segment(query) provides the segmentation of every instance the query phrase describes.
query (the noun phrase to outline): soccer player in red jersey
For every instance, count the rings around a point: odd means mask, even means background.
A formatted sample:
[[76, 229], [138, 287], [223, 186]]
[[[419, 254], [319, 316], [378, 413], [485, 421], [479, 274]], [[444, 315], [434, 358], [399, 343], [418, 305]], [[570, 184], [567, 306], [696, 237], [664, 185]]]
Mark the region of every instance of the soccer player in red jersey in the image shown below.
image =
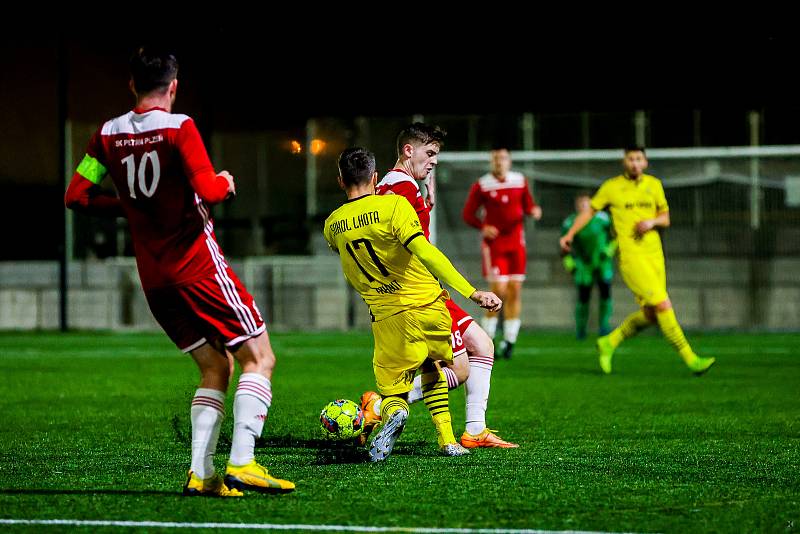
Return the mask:
[[[454, 359], [453, 367], [442, 367], [451, 390], [461, 383], [465, 383], [466, 411], [466, 427], [460, 441], [465, 448], [489, 447], [504, 448], [514, 448], [518, 445], [503, 440], [487, 427], [485, 421], [494, 356], [494, 346], [492, 340], [472, 318], [452, 300], [447, 300], [446, 305], [451, 317], [451, 337]], [[437, 163], [437, 157], [441, 149], [446, 132], [438, 127], [415, 122], [403, 129], [397, 137], [397, 162], [378, 184], [376, 194], [395, 194], [405, 196], [415, 210], [420, 220], [425, 238], [429, 238], [430, 211], [433, 206], [431, 191], [424, 199], [417, 183], [426, 180]], [[368, 392], [361, 397], [368, 422], [379, 414], [379, 398], [376, 393]], [[422, 399], [421, 379], [418, 375], [414, 383], [414, 389], [409, 394], [409, 403]]]
[[[135, 109], [104, 123], [90, 139], [86, 153], [66, 191], [66, 207], [97, 216], [126, 216], [132, 236], [139, 275], [150, 309], [162, 328], [179, 349], [190, 354], [200, 369], [201, 381], [191, 404], [192, 442], [191, 468], [183, 493], [187, 495], [242, 496], [242, 489], [276, 493], [292, 491], [295, 484], [272, 477], [254, 458], [255, 439], [261, 434], [272, 399], [271, 376], [276, 361], [265, 326], [255, 302], [226, 261], [216, 240], [208, 206], [221, 202], [236, 192], [233, 178], [226, 170], [216, 174], [194, 122], [189, 116], [171, 113], [178, 86], [178, 62], [173, 55], [158, 49], [140, 48], [132, 55], [130, 87], [136, 98]], [[224, 405], [231, 372], [229, 352], [242, 368], [233, 404], [234, 424], [231, 452], [224, 480], [214, 469], [213, 458], [225, 410]], [[120, 197], [101, 196], [98, 184], [109, 175]]]
[[[507, 303], [504, 309], [504, 338], [498, 353], [509, 359], [520, 328], [521, 288], [526, 274], [526, 248], [523, 224], [525, 216], [531, 216], [538, 221], [542, 216], [541, 208], [535, 203], [526, 179], [521, 173], [511, 171], [511, 156], [507, 149], [502, 148], [491, 151], [491, 171], [477, 180], [471, 188], [462, 213], [465, 222], [481, 231], [483, 239], [481, 246], [483, 272], [490, 284], [491, 290]], [[498, 313], [487, 313], [483, 326], [489, 336], [494, 337], [498, 319]], [[485, 217], [481, 220], [475, 213], [483, 206]]]

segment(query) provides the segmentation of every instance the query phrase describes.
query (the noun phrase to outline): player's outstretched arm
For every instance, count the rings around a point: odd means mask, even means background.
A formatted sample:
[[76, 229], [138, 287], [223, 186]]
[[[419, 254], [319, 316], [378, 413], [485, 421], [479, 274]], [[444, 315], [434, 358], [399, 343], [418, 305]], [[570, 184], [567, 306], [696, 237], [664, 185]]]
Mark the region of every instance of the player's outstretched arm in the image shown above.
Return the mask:
[[421, 235], [417, 238], [413, 239], [406, 245], [409, 251], [413, 253], [434, 276], [451, 286], [455, 290], [465, 297], [470, 298], [476, 290], [455, 268], [447, 257], [426, 239]]
[[421, 236], [407, 243], [407, 248], [418, 257], [425, 267], [435, 276], [452, 287], [465, 297], [471, 300], [483, 308], [493, 311], [499, 311], [502, 306], [502, 302], [498, 296], [491, 292], [477, 290], [457, 271], [448, 258], [425, 238]]
[[575, 234], [576, 234], [588, 224], [594, 216], [596, 212], [593, 208], [592, 209], [579, 213], [576, 217], [570, 229], [566, 233], [565, 235], [560, 238], [559, 243], [562, 251], [566, 253], [570, 251], [573, 238]]
[[502, 300], [495, 294], [493, 292], [476, 290], [470, 297], [470, 299], [481, 307], [492, 312], [498, 312], [502, 307]]

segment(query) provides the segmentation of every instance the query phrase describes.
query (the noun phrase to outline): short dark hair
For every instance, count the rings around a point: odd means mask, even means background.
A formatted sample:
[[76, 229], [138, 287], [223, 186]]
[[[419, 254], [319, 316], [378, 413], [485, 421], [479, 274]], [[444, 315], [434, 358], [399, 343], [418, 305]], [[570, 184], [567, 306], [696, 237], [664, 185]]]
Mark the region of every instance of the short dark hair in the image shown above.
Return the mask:
[[592, 198], [592, 193], [588, 190], [583, 189], [585, 190], [579, 190], [575, 195], [575, 200], [584, 197]]
[[338, 166], [341, 178], [346, 186], [351, 186], [362, 185], [368, 182], [376, 170], [375, 155], [364, 147], [351, 147], [344, 150], [340, 155], [338, 161]]
[[642, 146], [635, 145], [631, 145], [624, 148], [624, 155], [626, 155], [631, 152], [642, 152], [642, 154], [646, 156], [646, 151], [644, 147]]
[[164, 90], [177, 77], [178, 69], [178, 62], [175, 56], [166, 50], [155, 47], [140, 46], [132, 55], [129, 64], [131, 77], [137, 94], [146, 94], [156, 90]]
[[420, 122], [416, 122], [407, 126], [401, 130], [397, 137], [397, 155], [401, 156], [404, 145], [414, 141], [422, 145], [435, 143], [442, 147], [444, 138], [448, 133], [439, 126], [430, 125]]

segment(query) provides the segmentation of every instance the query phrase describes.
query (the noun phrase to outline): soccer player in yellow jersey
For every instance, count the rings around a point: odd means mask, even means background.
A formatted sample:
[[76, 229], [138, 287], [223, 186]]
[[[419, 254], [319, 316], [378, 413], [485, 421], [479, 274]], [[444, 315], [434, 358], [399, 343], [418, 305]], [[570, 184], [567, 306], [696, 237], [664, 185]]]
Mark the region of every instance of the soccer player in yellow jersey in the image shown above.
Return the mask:
[[384, 397], [381, 407], [383, 426], [371, 443], [369, 452], [371, 461], [381, 461], [388, 457], [405, 424], [408, 414], [407, 394], [412, 389], [415, 372], [422, 367], [423, 399], [431, 414], [437, 430], [440, 450], [447, 456], [461, 456], [470, 452], [456, 441], [452, 431], [446, 378], [433, 361], [453, 362], [450, 335], [450, 316], [444, 304], [448, 296], [434, 276], [484, 308], [494, 311], [501, 309], [502, 303], [495, 294], [477, 290], [457, 272], [448, 259], [424, 237], [418, 215], [403, 195], [374, 195], [377, 178], [374, 155], [363, 147], [347, 148], [339, 157], [339, 182], [349, 200], [329, 216], [324, 225], [324, 236], [330, 247], [339, 254], [345, 277], [369, 306], [375, 343], [373, 366], [377, 388]]
[[691, 371], [698, 376], [704, 373], [714, 364], [715, 358], [703, 358], [696, 355], [686, 339], [676, 317], [666, 290], [665, 264], [660, 236], [656, 229], [670, 226], [669, 209], [660, 180], [644, 173], [648, 165], [645, 150], [639, 146], [625, 149], [623, 162], [624, 174], [606, 180], [591, 200], [591, 210], [583, 212], [576, 217], [571, 227], [559, 241], [563, 252], [569, 252], [573, 238], [591, 219], [597, 211], [609, 207], [617, 236], [619, 249], [619, 267], [624, 281], [634, 294], [641, 308], [626, 318], [621, 325], [606, 336], [598, 338], [597, 344], [601, 369], [607, 374], [611, 372], [611, 361], [615, 349], [624, 340], [633, 336], [651, 324], [657, 323], [668, 342], [675, 348]]

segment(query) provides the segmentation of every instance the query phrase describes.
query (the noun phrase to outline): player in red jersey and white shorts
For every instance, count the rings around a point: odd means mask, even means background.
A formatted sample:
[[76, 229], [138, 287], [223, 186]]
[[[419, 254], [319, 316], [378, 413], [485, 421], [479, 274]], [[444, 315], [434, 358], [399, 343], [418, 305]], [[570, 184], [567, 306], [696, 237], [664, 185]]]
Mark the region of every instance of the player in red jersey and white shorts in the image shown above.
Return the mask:
[[[485, 421], [494, 356], [494, 346], [492, 340], [472, 318], [451, 299], [445, 302], [451, 317], [451, 337], [453, 349], [454, 363], [452, 367], [442, 367], [451, 390], [461, 383], [465, 383], [466, 411], [466, 427], [460, 441], [463, 446], [468, 448], [485, 447], [514, 448], [518, 445], [503, 440], [487, 427]], [[430, 211], [433, 206], [433, 188], [429, 185], [427, 198], [423, 198], [418, 182], [426, 180], [437, 163], [437, 158], [446, 133], [438, 127], [420, 123], [415, 123], [403, 129], [398, 135], [397, 146], [398, 159], [393, 169], [388, 172], [376, 187], [376, 194], [395, 194], [405, 196], [418, 213], [425, 237], [429, 239]], [[378, 394], [368, 391], [362, 397], [362, 406], [370, 423], [380, 412]], [[416, 376], [413, 389], [409, 394], [409, 403], [422, 399], [421, 376]]]
[[[511, 171], [511, 158], [508, 149], [501, 148], [491, 151], [491, 172], [483, 176], [471, 187], [462, 215], [466, 223], [480, 230], [482, 235], [481, 256], [484, 276], [490, 284], [492, 290], [504, 300], [504, 338], [498, 353], [509, 359], [520, 328], [521, 298], [521, 289], [526, 273], [526, 247], [523, 223], [527, 215], [539, 220], [542, 214], [530, 191], [526, 177], [520, 173]], [[498, 313], [487, 313], [483, 326], [487, 333], [494, 338], [498, 320]], [[483, 219], [478, 218], [476, 212], [482, 207], [486, 213]]]
[[[263, 319], [254, 301], [227, 262], [215, 238], [209, 207], [235, 194], [234, 178], [226, 171], [216, 174], [193, 119], [185, 115], [171, 113], [177, 89], [178, 60], [166, 51], [141, 48], [132, 56], [130, 87], [137, 99], [135, 109], [104, 123], [90, 139], [85, 155], [72, 179], [65, 196], [66, 207], [90, 214], [126, 217], [131, 232], [140, 280], [152, 313], [172, 341], [185, 353], [190, 353], [199, 368], [202, 378], [191, 405], [192, 439], [192, 460], [184, 495], [242, 496], [242, 489], [280, 493], [294, 490], [294, 483], [272, 477], [254, 458], [255, 439], [260, 436], [272, 401], [271, 378], [275, 360]], [[234, 425], [231, 452], [224, 480], [214, 469], [213, 458], [225, 410], [224, 403], [231, 374], [230, 353], [243, 369], [234, 399]], [[98, 185], [108, 175], [120, 194], [119, 198], [101, 195]]]

